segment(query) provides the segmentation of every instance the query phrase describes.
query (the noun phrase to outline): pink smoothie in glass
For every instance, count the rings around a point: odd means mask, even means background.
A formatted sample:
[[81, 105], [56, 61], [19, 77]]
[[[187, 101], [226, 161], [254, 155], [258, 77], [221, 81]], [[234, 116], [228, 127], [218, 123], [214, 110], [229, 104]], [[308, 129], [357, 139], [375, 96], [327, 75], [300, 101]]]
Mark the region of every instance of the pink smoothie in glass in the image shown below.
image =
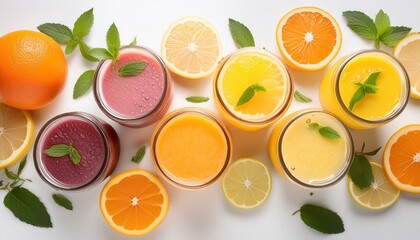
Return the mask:
[[140, 127], [148, 125], [156, 121], [164, 115], [168, 108], [172, 99], [171, 81], [169, 75], [163, 62], [160, 58], [150, 50], [142, 47], [125, 47], [120, 49], [117, 67], [118, 70], [126, 63], [138, 61], [144, 62], [147, 64], [143, 72], [135, 76], [124, 77], [120, 77], [115, 70], [114, 62], [110, 60], [102, 61], [95, 74], [95, 96], [99, 105], [106, 115], [112, 119], [124, 125], [135, 127]]
[[[34, 157], [37, 169], [40, 174], [47, 182], [56, 187], [65, 189], [82, 188], [104, 178], [112, 172], [117, 162], [119, 153], [119, 140], [117, 135], [110, 125], [100, 122], [92, 122], [81, 113], [72, 113], [62, 117], [56, 118], [51, 121], [41, 130], [36, 142], [35, 153]], [[73, 163], [68, 154], [62, 157], [51, 157], [44, 152], [54, 145], [63, 144], [70, 145], [77, 150], [82, 160], [77, 164]], [[89, 117], [92, 115], [85, 115]]]

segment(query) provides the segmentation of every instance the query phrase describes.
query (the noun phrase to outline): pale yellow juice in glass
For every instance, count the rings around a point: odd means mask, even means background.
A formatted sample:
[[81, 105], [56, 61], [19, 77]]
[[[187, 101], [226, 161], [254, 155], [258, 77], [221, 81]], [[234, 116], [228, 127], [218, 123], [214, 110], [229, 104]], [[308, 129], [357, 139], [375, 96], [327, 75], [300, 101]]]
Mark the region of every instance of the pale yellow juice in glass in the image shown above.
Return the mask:
[[[340, 118], [350, 127], [354, 129], [367, 129], [380, 126], [390, 121], [399, 115], [405, 107], [408, 100], [410, 90], [408, 77], [404, 68], [394, 57], [384, 52], [375, 50], [366, 50], [338, 60], [327, 72], [320, 85], [319, 94], [322, 107], [326, 110], [332, 112]], [[381, 72], [376, 80], [376, 93], [368, 93], [350, 109], [350, 103], [353, 96], [360, 87], [356, 84], [365, 82], [371, 74], [377, 72]]]
[[226, 169], [230, 162], [232, 153], [230, 136], [227, 130], [221, 122], [210, 112], [204, 109], [196, 108], [185, 108], [173, 112], [164, 117], [155, 130], [151, 142], [152, 157], [154, 160], [158, 170], [163, 176], [169, 182], [179, 187], [189, 189], [198, 189], [210, 185], [220, 178]]
[[[323, 187], [331, 185], [339, 181], [345, 174], [350, 166], [353, 156], [353, 143], [351, 135], [345, 125], [333, 115], [316, 109], [306, 109], [294, 113], [288, 116], [275, 125], [269, 139], [268, 147], [270, 158], [276, 170], [282, 175], [301, 186], [312, 188]], [[329, 137], [324, 136], [319, 132], [330, 128], [336, 131], [339, 137], [334, 138], [328, 135]]]

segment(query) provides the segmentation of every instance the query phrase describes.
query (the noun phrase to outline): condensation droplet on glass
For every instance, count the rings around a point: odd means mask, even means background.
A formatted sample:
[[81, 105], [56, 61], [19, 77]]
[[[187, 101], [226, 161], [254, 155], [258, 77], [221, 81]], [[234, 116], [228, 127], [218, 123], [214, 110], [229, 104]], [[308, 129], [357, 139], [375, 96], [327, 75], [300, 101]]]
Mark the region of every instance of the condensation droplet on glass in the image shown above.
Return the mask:
[[290, 170], [295, 170], [295, 167], [293, 166], [289, 167], [292, 169]]

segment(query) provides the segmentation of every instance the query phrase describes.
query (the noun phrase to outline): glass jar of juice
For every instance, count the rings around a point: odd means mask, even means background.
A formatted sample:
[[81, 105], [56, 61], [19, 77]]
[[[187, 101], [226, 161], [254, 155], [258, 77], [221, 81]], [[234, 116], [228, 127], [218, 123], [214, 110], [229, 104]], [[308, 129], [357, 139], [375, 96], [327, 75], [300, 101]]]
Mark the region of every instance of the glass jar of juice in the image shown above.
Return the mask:
[[[404, 109], [408, 101], [410, 90], [409, 78], [404, 68], [396, 58], [385, 52], [378, 50], [363, 50], [342, 58], [335, 63], [327, 72], [320, 85], [319, 93], [321, 105], [324, 109], [333, 113], [345, 122], [351, 129], [368, 129], [378, 127], [385, 124], [398, 116]], [[374, 81], [367, 79], [375, 74], [377, 75]], [[365, 83], [374, 83], [368, 85]], [[352, 101], [358, 99], [358, 101]]]
[[309, 188], [320, 188], [332, 185], [336, 183], [345, 176], [351, 164], [354, 154], [354, 147], [352, 137], [347, 127], [340, 120], [330, 113], [317, 109], [305, 109], [293, 113], [280, 120], [274, 127], [269, 137], [268, 150], [270, 158], [277, 172], [291, 181], [301, 186]]
[[[172, 101], [173, 96], [172, 87], [172, 81], [166, 66], [162, 59], [158, 55], [148, 48], [140, 46], [127, 46], [120, 49], [117, 63], [111, 60], [105, 60], [100, 62], [94, 74], [94, 93], [96, 102], [102, 111], [111, 119], [123, 125], [130, 127], [145, 127], [161, 119], [168, 109]], [[144, 69], [140, 74], [132, 76], [119, 76], [118, 71], [121, 67], [130, 62], [144, 62], [146, 65]]]
[[[90, 114], [81, 112], [69, 112], [57, 116], [48, 121], [41, 129], [38, 134], [35, 142], [34, 151], [34, 161], [36, 169], [41, 178], [48, 184], [56, 189], [67, 190], [77, 190], [89, 188], [101, 182], [112, 173], [116, 166], [119, 158], [120, 146], [120, 142], [117, 134], [113, 127], [100, 119]], [[74, 151], [77, 151], [79, 162], [74, 160]], [[56, 149], [51, 153], [47, 152], [52, 149]]]
[[232, 144], [230, 135], [227, 129], [221, 121], [212, 113], [206, 109], [189, 107], [180, 109], [167, 114], [159, 123], [154, 132], [151, 139], [151, 155], [157, 169], [161, 176], [170, 183], [177, 187], [190, 190], [201, 189], [211, 185], [217, 181], [224, 173], [231, 162], [232, 148]]
[[[213, 94], [217, 108], [223, 118], [236, 127], [247, 131], [254, 130], [258, 130], [271, 125], [285, 113], [291, 104], [293, 93], [293, 83], [285, 66], [279, 58], [266, 50], [253, 47], [248, 47], [240, 49], [224, 58], [220, 63], [214, 74], [213, 83]], [[244, 103], [244, 96], [247, 101]]]

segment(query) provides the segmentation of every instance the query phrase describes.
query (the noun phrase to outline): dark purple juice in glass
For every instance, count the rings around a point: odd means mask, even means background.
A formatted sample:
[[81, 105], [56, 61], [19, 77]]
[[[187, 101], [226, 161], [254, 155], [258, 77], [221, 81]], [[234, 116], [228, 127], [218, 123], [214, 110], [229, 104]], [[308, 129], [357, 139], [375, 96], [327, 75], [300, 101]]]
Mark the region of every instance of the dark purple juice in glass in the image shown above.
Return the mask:
[[[112, 173], [118, 161], [119, 156], [120, 144], [118, 136], [114, 129], [108, 124], [90, 114], [78, 112], [72, 112], [59, 115], [47, 122], [40, 131], [35, 142], [34, 155], [34, 160], [37, 171], [43, 180], [55, 188], [67, 190], [83, 189], [96, 184], [103, 180]], [[60, 157], [52, 157], [45, 153], [45, 151], [55, 145], [64, 144], [72, 147], [77, 150], [81, 158], [79, 163], [75, 164], [68, 154]]]

